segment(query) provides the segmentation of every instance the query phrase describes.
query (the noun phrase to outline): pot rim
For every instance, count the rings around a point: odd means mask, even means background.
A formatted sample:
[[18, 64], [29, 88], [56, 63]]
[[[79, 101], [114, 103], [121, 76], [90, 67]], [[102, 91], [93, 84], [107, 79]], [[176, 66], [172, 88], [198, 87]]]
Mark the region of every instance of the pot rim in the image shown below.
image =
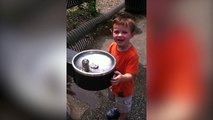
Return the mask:
[[[114, 71], [116, 63], [116, 58], [115, 60], [114, 55], [113, 57], [110, 53], [103, 50], [93, 49], [89, 49], [91, 50], [85, 50], [78, 53], [72, 58], [72, 65], [75, 71], [80, 74], [86, 76], [93, 77], [97, 77], [106, 75]], [[107, 54], [112, 58], [114, 62], [111, 68], [106, 72], [95, 73], [87, 72], [83, 71], [76, 67], [76, 65], [74, 63], [75, 58], [81, 54], [86, 52], [98, 52]]]

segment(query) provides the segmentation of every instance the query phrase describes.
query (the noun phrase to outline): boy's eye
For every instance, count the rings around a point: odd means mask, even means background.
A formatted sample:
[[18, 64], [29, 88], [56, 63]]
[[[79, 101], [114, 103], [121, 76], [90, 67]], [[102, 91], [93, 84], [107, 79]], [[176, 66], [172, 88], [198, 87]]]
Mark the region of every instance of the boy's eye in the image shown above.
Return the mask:
[[127, 31], [122, 31], [123, 34], [127, 34]]
[[119, 34], [119, 31], [114, 31], [115, 34]]

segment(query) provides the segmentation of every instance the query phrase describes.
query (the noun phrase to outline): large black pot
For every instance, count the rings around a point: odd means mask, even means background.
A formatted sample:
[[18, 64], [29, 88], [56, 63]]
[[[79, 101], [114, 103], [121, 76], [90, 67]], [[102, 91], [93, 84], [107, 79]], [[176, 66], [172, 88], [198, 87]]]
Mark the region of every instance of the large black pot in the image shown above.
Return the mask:
[[102, 50], [85, 50], [75, 55], [72, 60], [72, 65], [74, 69], [74, 75], [73, 75], [75, 83], [80, 87], [84, 89], [89, 90], [95, 91], [104, 89], [108, 88], [111, 84], [110, 81], [114, 74], [114, 72], [116, 61], [114, 57], [109, 53]]

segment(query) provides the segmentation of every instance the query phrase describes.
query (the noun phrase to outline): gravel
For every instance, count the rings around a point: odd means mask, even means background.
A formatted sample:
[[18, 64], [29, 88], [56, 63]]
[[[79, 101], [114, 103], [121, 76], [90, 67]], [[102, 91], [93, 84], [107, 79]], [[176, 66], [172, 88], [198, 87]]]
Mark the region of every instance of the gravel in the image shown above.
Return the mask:
[[107, 13], [110, 9], [122, 3], [123, 2], [125, 1], [123, 0], [96, 0], [96, 10], [101, 13], [104, 14], [102, 13]]
[[[128, 117], [127, 120], [145, 120], [146, 118], [146, 85], [146, 69], [141, 66], [143, 65], [140, 65], [139, 68], [139, 73], [143, 73], [141, 74], [136, 76], [135, 81], [135, 87], [134, 91], [132, 108], [131, 112], [130, 112]], [[107, 111], [114, 107], [115, 105], [114, 101], [110, 100], [107, 96], [107, 90], [102, 90], [104, 91], [101, 91], [104, 95], [100, 97], [100, 99], [99, 106], [95, 109], [88, 109], [84, 114], [82, 117], [82, 120], [107, 120], [105, 115]]]

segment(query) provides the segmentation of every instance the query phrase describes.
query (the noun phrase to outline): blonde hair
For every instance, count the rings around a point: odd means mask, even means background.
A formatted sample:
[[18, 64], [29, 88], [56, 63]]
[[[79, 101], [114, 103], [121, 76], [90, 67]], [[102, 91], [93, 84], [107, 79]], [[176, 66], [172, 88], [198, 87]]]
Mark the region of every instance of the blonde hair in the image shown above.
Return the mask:
[[129, 27], [132, 34], [134, 32], [136, 27], [135, 22], [135, 18], [129, 14], [127, 13], [122, 12], [118, 14], [114, 17], [114, 18], [112, 22], [112, 25], [116, 24], [117, 25], [122, 25], [126, 27]]

